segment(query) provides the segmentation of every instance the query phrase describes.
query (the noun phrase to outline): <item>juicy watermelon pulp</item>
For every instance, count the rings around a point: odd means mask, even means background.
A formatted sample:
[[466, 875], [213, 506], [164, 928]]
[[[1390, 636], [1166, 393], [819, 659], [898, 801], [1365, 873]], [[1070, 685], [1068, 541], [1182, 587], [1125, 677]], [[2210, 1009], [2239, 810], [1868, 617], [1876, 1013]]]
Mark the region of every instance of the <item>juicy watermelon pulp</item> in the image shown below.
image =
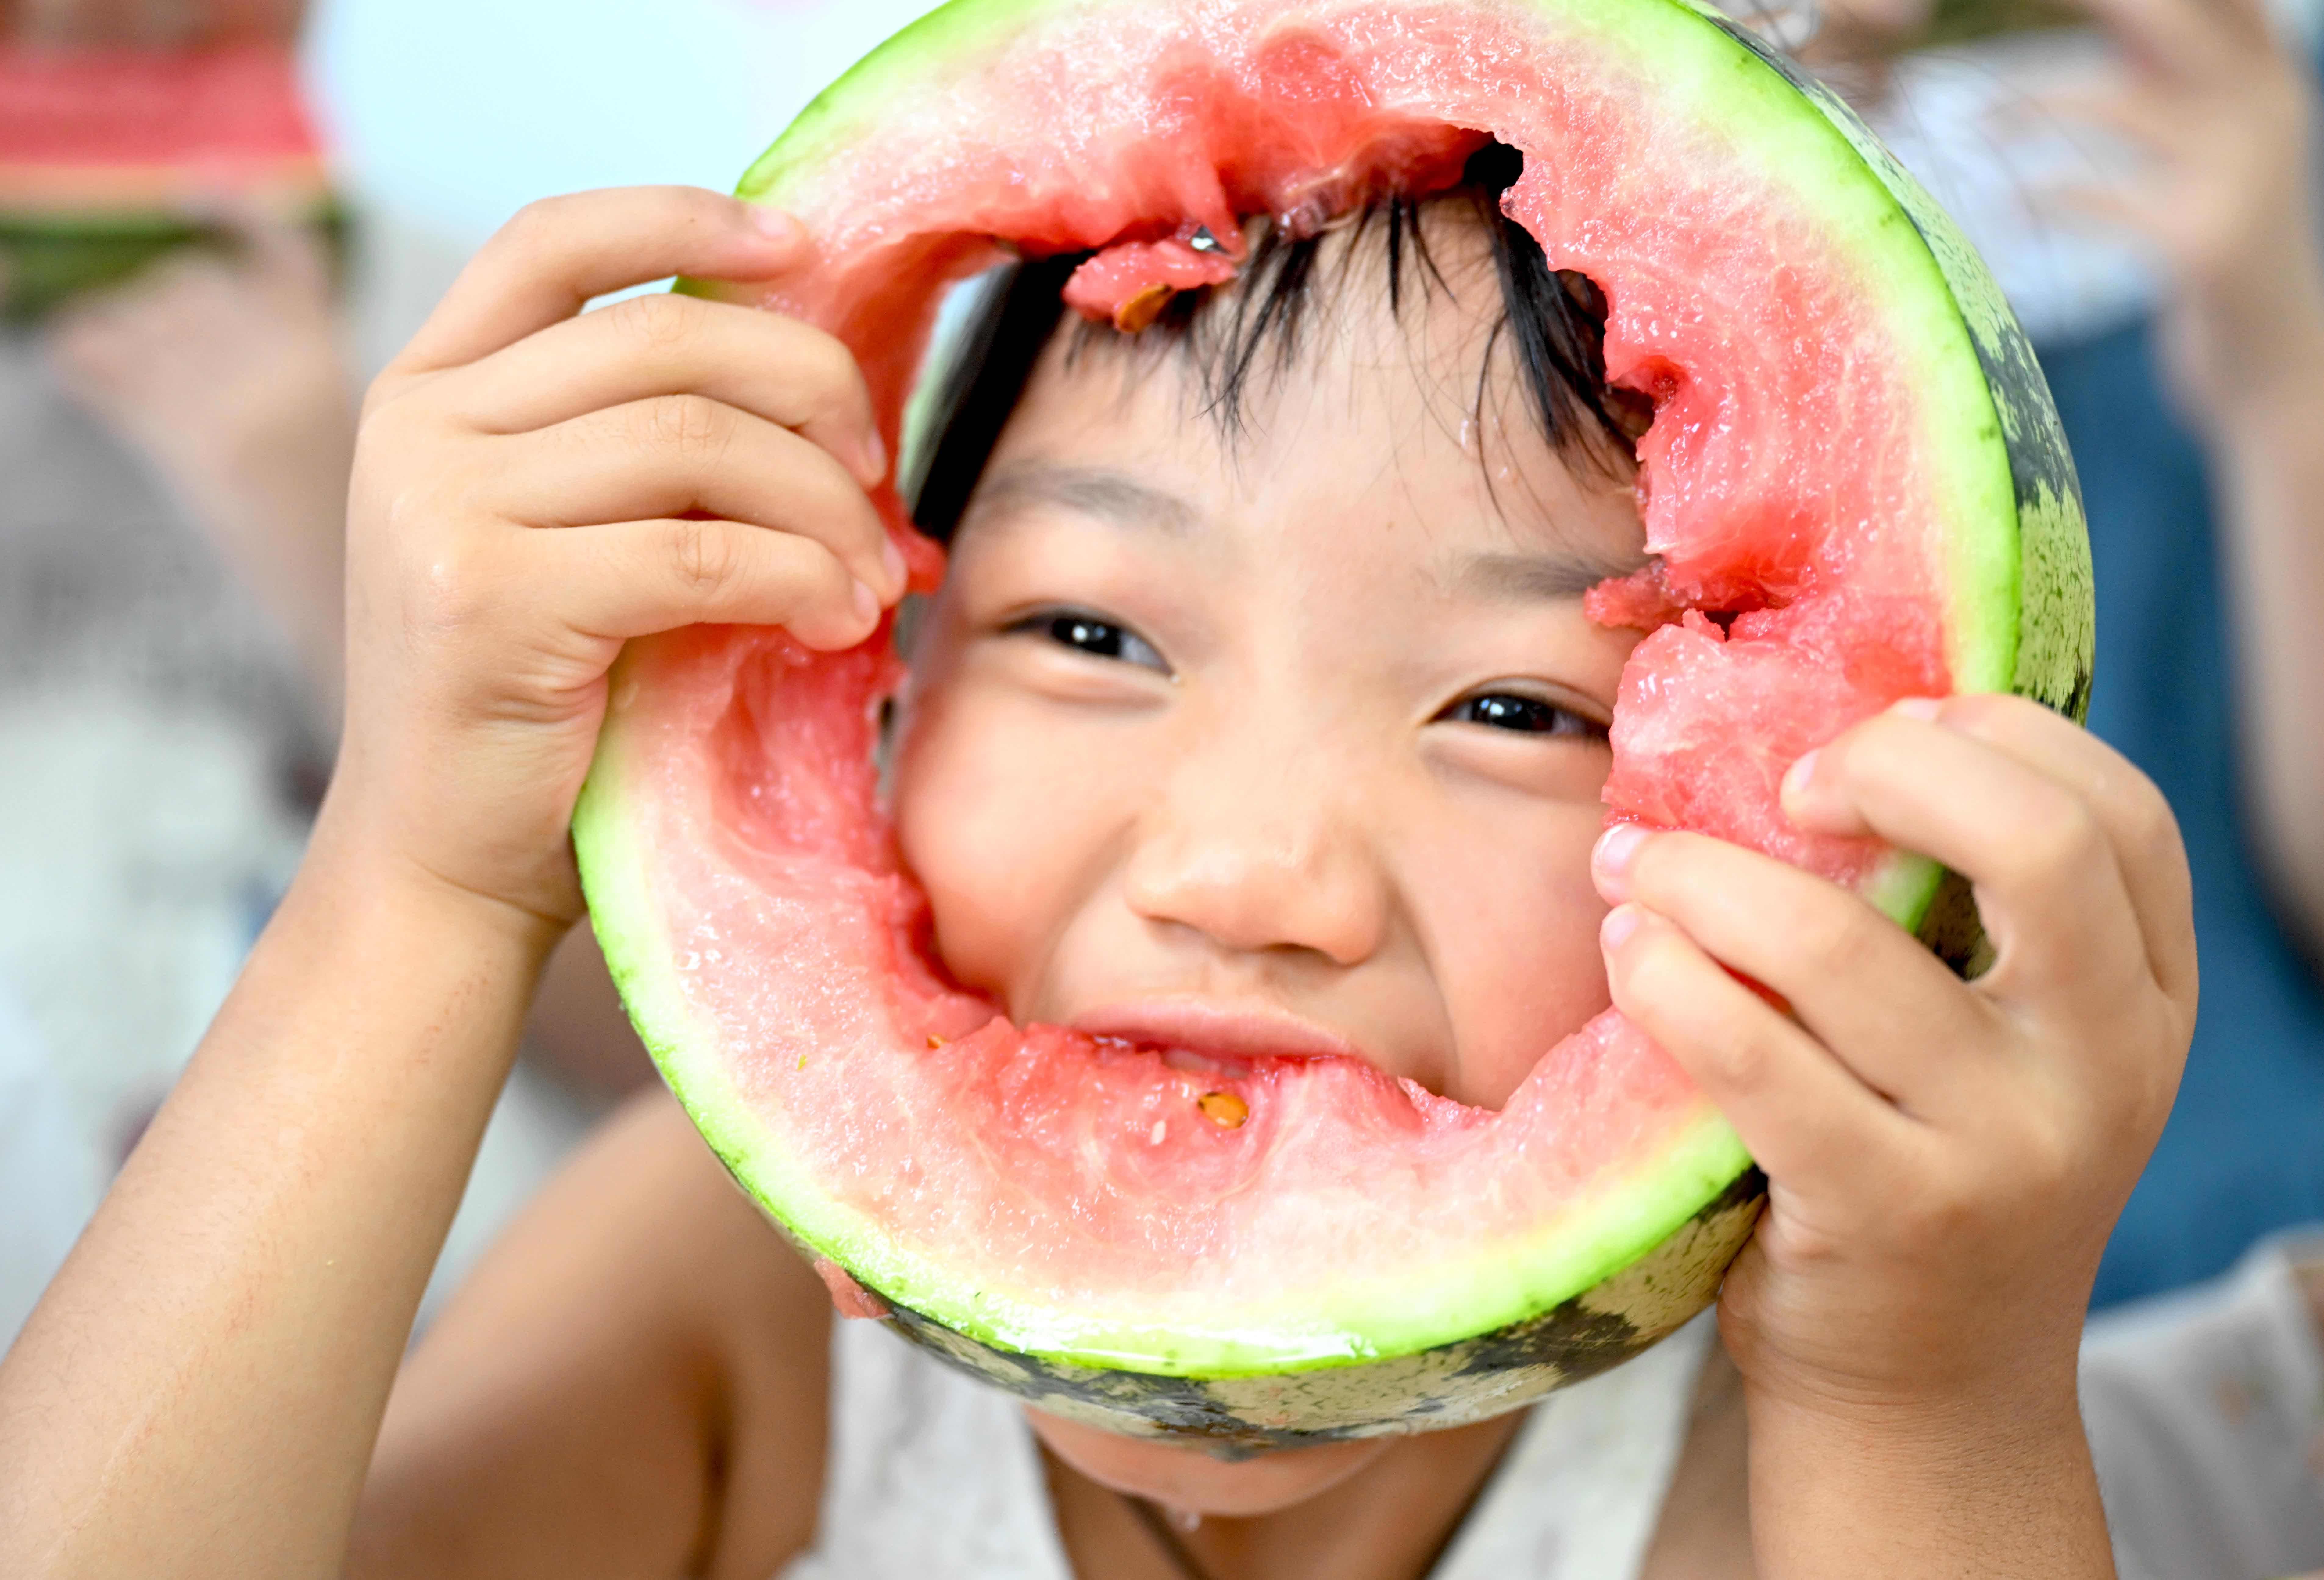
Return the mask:
[[[1779, 775], [1797, 755], [1901, 695], [2013, 688], [2076, 709], [2088, 680], [2089, 574], [2070, 467], [2024, 339], [1959, 237], [1845, 111], [1721, 21], [1672, 0], [954, 0], [878, 51], [809, 108], [743, 180], [742, 195], [798, 212], [818, 242], [817, 266], [762, 302], [833, 328], [855, 350], [894, 440], [943, 289], [1009, 254], [1093, 251], [1067, 300], [1100, 314], [1218, 263], [1193, 238], [1240, 236], [1244, 216], [1312, 227], [1375, 194], [1436, 184], [1487, 134], [1526, 155], [1506, 205], [1557, 267], [1584, 272], [1608, 297], [1608, 374], [1656, 404], [1638, 456], [1652, 572], [1591, 595], [1598, 618], [1653, 626], [1626, 670], [1613, 729], [1612, 816], [1717, 833], [1857, 884], [1909, 925], [1929, 910], [1938, 870], [1874, 845], [1803, 836], [1776, 808]], [[624, 659], [575, 832], [595, 925], [634, 1018], [677, 1093], [740, 1180], [802, 1245], [881, 1296], [910, 1335], [1052, 1409], [1111, 1426], [1268, 1444], [1460, 1422], [1507, 1409], [1634, 1353], [1703, 1306], [1755, 1217], [1759, 1184], [1734, 1135], [1661, 1050], [1612, 1011], [1554, 1044], [1499, 1113], [1466, 1107], [1347, 1060], [1193, 1060], [1002, 1020], [928, 958], [926, 909], [876, 808], [875, 709], [898, 676], [885, 644], [819, 657], [770, 630], [702, 629], [635, 645]]]

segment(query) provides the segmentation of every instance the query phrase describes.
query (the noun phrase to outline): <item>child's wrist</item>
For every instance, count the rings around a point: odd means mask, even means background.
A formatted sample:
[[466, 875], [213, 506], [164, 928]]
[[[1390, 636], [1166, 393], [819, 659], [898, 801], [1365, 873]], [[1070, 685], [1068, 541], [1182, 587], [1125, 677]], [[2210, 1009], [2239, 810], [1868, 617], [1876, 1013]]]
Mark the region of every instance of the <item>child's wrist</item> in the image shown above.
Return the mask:
[[318, 821], [293, 892], [302, 891], [323, 909], [401, 934], [435, 940], [439, 947], [504, 960], [535, 975], [571, 923], [452, 881], [366, 831], [339, 825], [327, 808]]
[[1901, 1576], [1923, 1573], [1914, 1563], [1944, 1555], [1927, 1573], [2059, 1576], [2109, 1574], [2104, 1526], [2070, 1365], [2053, 1377], [2029, 1376], [2009, 1388], [1983, 1385], [1907, 1400], [1845, 1401], [1805, 1399], [1748, 1387], [1756, 1541], [1764, 1575], [1790, 1576], [1860, 1575], [1868, 1557], [1878, 1553], [1877, 1573]]

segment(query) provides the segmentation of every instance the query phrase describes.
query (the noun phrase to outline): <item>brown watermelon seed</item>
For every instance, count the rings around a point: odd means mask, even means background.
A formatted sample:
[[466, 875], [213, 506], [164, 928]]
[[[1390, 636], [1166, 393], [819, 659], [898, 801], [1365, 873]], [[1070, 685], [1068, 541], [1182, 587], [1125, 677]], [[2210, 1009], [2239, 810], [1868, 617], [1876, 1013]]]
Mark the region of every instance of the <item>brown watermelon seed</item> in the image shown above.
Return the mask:
[[1198, 1100], [1198, 1106], [1206, 1118], [1222, 1129], [1239, 1129], [1248, 1118], [1249, 1109], [1244, 1101], [1231, 1092], [1213, 1091], [1203, 1094]]
[[1143, 287], [1115, 308], [1112, 316], [1112, 324], [1117, 330], [1126, 333], [1136, 333], [1148, 327], [1162, 312], [1175, 293], [1172, 288], [1167, 284], [1157, 282]]
[[946, 1046], [945, 1039], [935, 1034], [928, 1034], [926, 1039], [927, 1047], [930, 1050], [939, 1049]]

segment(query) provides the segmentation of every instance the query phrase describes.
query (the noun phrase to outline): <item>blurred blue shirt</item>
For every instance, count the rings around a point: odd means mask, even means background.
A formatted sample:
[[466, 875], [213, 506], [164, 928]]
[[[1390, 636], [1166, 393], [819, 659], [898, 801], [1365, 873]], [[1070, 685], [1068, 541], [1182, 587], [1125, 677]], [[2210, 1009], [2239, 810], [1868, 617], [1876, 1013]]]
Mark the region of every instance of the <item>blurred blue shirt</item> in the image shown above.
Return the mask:
[[2155, 365], [2151, 325], [2144, 321], [2074, 344], [2044, 347], [2042, 356], [2080, 472], [2096, 567], [2098, 618], [2097, 674], [2089, 725], [2157, 781], [2181, 822], [2191, 865], [2202, 981], [2199, 1021], [2182, 1087], [2163, 1139], [2108, 1246], [2093, 1298], [2101, 1306], [2210, 1277], [2229, 1266], [2254, 1240], [2283, 1225], [2324, 1218], [2324, 986], [2271, 911], [2240, 808], [2227, 612], [2206, 467], [2199, 445], [2169, 407]]

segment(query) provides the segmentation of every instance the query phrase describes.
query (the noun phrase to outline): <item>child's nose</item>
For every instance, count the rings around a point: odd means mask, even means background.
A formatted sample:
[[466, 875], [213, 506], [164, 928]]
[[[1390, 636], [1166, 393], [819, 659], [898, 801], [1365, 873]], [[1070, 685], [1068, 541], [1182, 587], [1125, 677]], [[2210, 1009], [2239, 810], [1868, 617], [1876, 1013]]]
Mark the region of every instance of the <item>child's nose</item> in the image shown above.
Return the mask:
[[1217, 763], [1184, 767], [1140, 821], [1124, 879], [1129, 907], [1145, 919], [1192, 928], [1225, 949], [1248, 952], [1292, 948], [1312, 952], [1343, 966], [1358, 964], [1381, 947], [1392, 901], [1388, 883], [1355, 814], [1330, 781], [1340, 776], [1320, 763], [1302, 763], [1295, 754], [1224, 772]]

